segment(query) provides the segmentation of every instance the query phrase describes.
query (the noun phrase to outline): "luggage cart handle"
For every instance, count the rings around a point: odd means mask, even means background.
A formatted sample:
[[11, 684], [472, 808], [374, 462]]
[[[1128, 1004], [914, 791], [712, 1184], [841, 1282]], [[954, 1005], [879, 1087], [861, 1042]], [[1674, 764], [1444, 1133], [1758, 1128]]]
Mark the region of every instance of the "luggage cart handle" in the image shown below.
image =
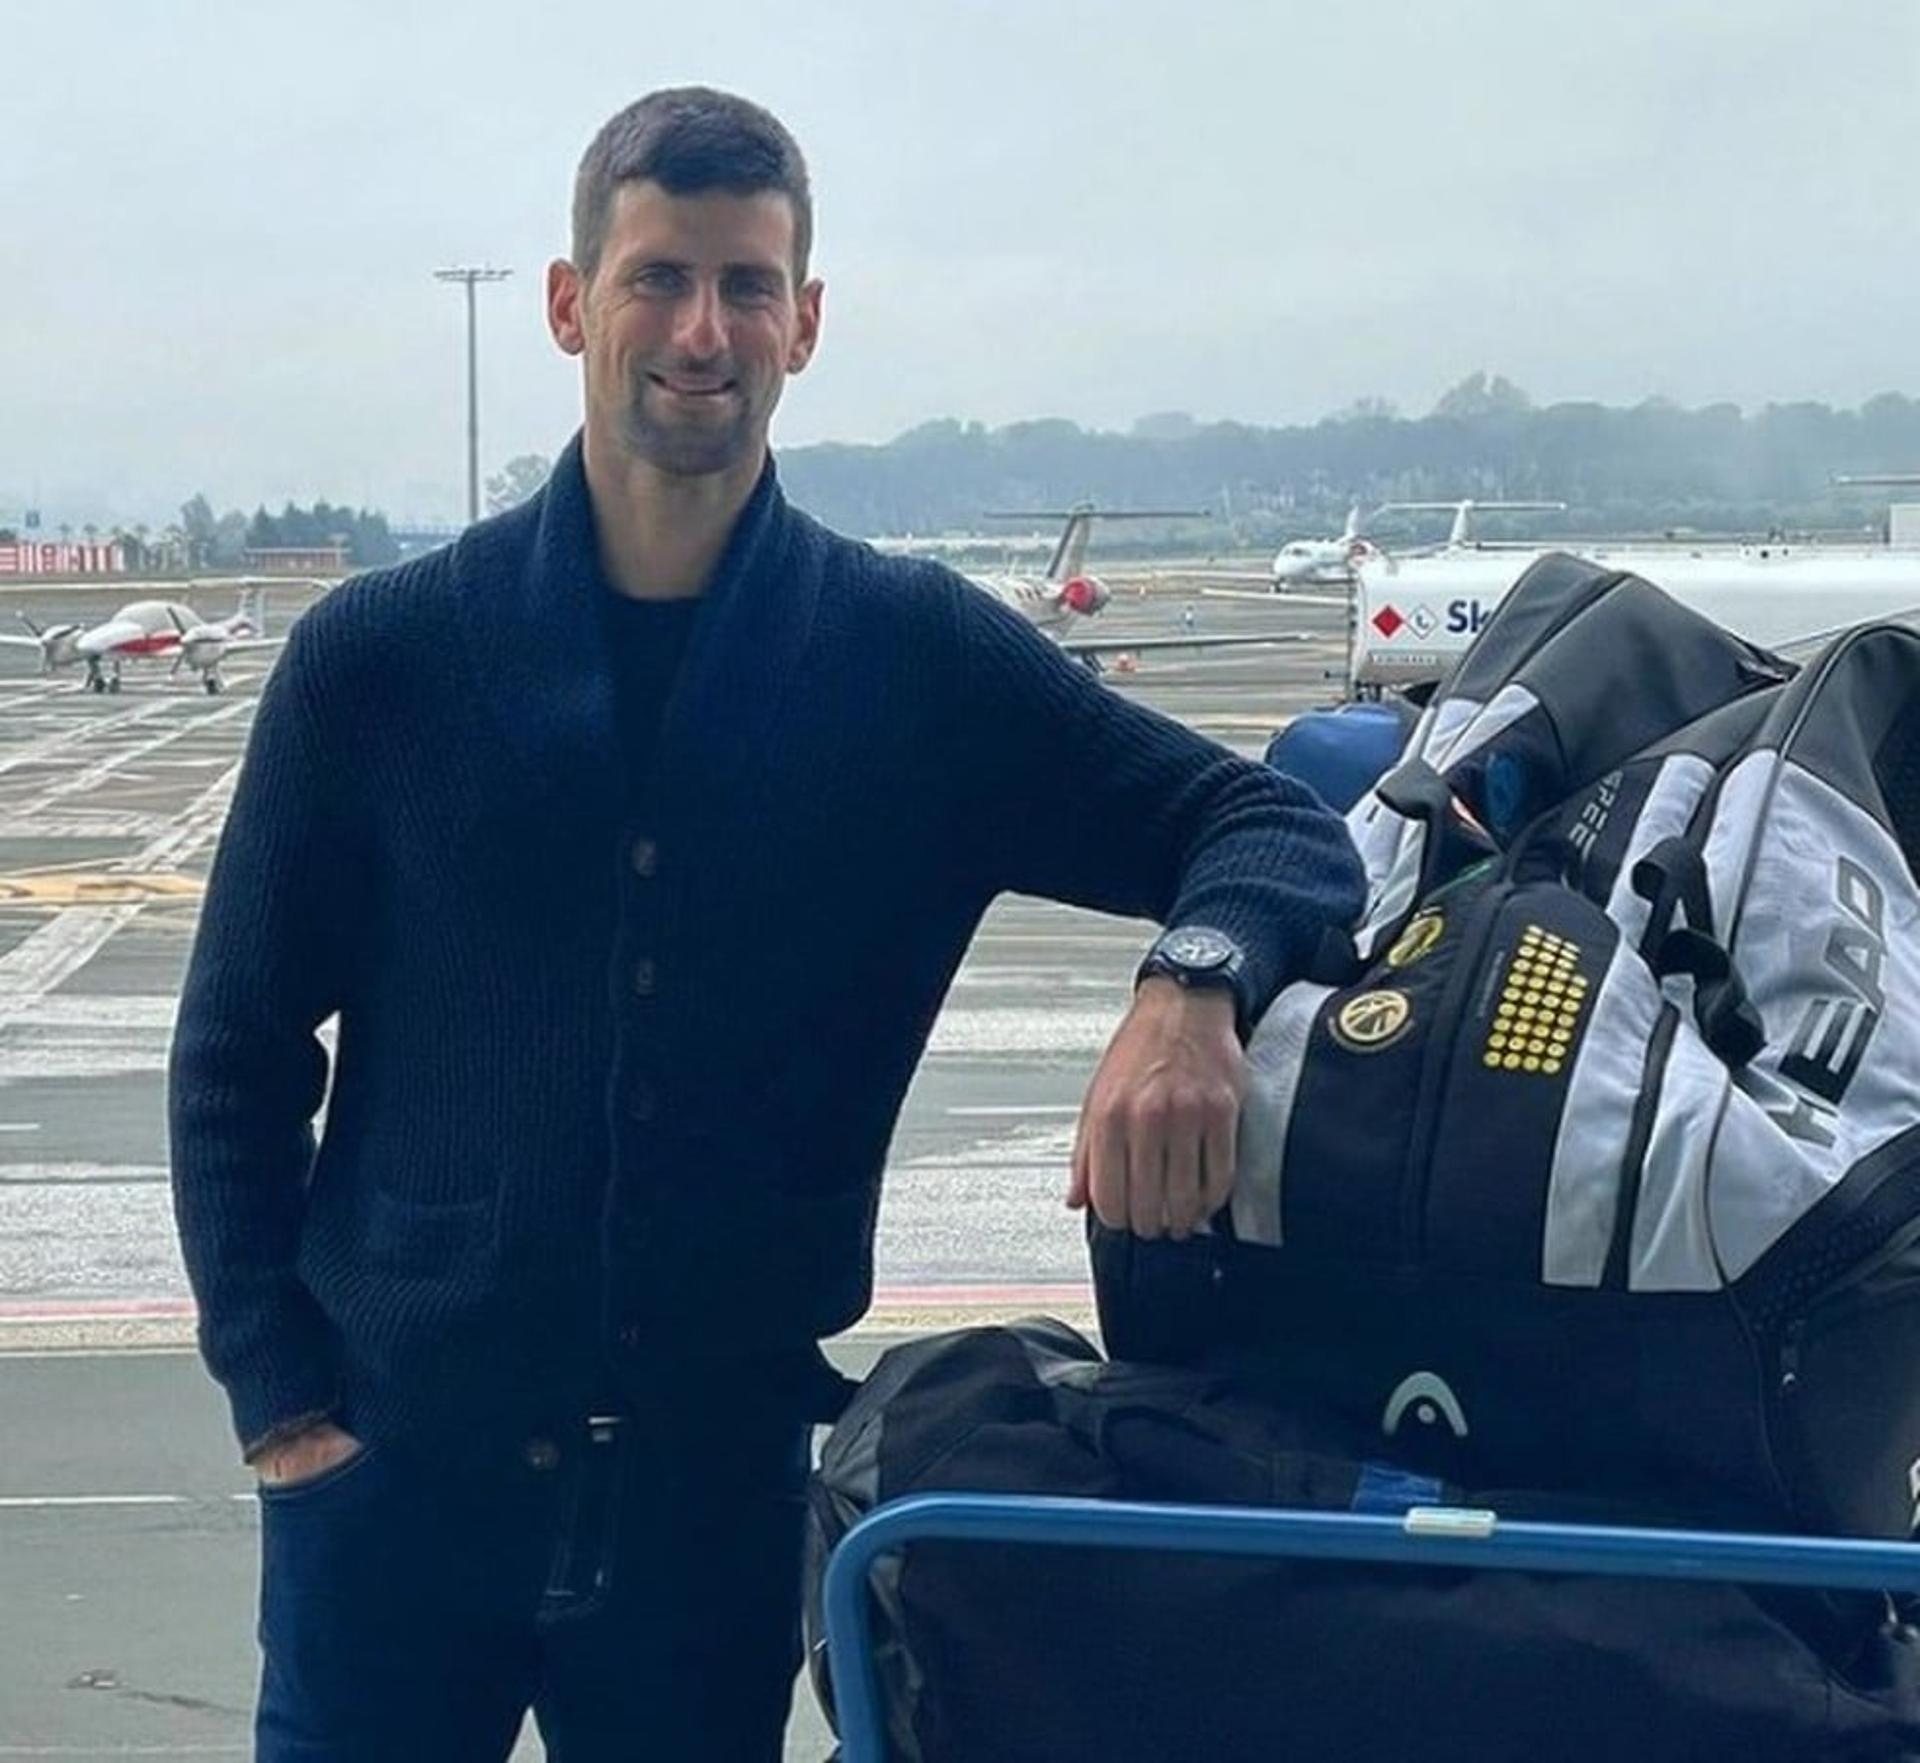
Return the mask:
[[1416, 1508], [1403, 1517], [1308, 1511], [1095, 1501], [1076, 1498], [929, 1494], [884, 1503], [853, 1527], [835, 1549], [825, 1571], [823, 1593], [826, 1634], [844, 1763], [885, 1763], [884, 1733], [870, 1639], [867, 1580], [875, 1560], [912, 1542], [931, 1540], [991, 1542], [1369, 1562], [1920, 1593], [1920, 1551], [1905, 1542], [1499, 1521], [1493, 1514], [1448, 1508]]

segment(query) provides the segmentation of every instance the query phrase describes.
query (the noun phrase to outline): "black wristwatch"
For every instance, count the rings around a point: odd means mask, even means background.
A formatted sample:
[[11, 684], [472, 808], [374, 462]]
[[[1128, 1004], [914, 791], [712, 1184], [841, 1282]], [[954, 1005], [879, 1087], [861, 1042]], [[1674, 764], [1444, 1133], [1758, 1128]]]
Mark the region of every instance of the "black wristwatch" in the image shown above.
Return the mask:
[[1237, 943], [1223, 932], [1205, 925], [1183, 925], [1167, 929], [1151, 947], [1136, 972], [1135, 985], [1150, 977], [1166, 977], [1192, 989], [1218, 989], [1228, 992], [1233, 999], [1237, 1024], [1243, 1041], [1250, 1028], [1248, 1001], [1245, 989], [1245, 956]]

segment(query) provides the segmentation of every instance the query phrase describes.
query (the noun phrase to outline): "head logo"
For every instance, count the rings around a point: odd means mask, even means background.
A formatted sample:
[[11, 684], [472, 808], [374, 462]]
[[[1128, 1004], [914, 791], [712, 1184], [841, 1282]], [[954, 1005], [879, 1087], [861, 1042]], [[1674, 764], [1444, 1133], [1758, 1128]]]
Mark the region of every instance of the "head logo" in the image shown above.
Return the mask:
[[1404, 993], [1390, 989], [1376, 989], [1354, 996], [1337, 1012], [1331, 1025], [1331, 1032], [1335, 1040], [1351, 1051], [1369, 1053], [1381, 1050], [1397, 1041], [1405, 1032], [1412, 1019], [1411, 1004]]
[[1407, 1376], [1394, 1390], [1388, 1399], [1382, 1418], [1382, 1432], [1389, 1437], [1395, 1436], [1408, 1413], [1420, 1426], [1430, 1428], [1444, 1420], [1455, 1437], [1465, 1439], [1469, 1429], [1462, 1405], [1447, 1383], [1435, 1373], [1420, 1371]]
[[1435, 911], [1425, 911], [1415, 916], [1406, 926], [1388, 951], [1385, 959], [1389, 967], [1397, 969], [1411, 965], [1430, 953], [1442, 938], [1445, 928], [1444, 915]]
[[1370, 622], [1383, 638], [1391, 640], [1408, 621], [1390, 604], [1381, 608], [1372, 618]]

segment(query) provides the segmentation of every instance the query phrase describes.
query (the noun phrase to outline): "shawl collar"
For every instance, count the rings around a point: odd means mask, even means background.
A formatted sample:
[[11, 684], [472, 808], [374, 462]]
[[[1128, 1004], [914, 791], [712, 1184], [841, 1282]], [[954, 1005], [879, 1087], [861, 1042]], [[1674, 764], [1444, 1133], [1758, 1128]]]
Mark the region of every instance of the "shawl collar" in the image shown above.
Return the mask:
[[[567, 803], [586, 797], [610, 807], [624, 784], [601, 596], [610, 592], [600, 565], [579, 436], [561, 454], [543, 490], [524, 507], [470, 532], [460, 543], [457, 568], [476, 610], [481, 687], [503, 740], [528, 763], [538, 788]], [[788, 685], [797, 677], [819, 590], [819, 566], [808, 567], [797, 540], [802, 522], [783, 501], [771, 458], [739, 517], [702, 601], [661, 729], [649, 793], [664, 814], [698, 808], [704, 799], [758, 770]]]

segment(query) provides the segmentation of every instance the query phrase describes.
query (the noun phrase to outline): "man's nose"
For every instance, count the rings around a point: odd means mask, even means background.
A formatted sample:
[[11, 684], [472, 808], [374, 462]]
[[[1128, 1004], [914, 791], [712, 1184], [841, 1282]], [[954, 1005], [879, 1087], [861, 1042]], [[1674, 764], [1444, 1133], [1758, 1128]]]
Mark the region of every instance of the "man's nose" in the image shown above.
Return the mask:
[[689, 358], [702, 359], [722, 354], [725, 344], [722, 306], [717, 285], [699, 281], [680, 304], [677, 312], [674, 340], [677, 349]]

